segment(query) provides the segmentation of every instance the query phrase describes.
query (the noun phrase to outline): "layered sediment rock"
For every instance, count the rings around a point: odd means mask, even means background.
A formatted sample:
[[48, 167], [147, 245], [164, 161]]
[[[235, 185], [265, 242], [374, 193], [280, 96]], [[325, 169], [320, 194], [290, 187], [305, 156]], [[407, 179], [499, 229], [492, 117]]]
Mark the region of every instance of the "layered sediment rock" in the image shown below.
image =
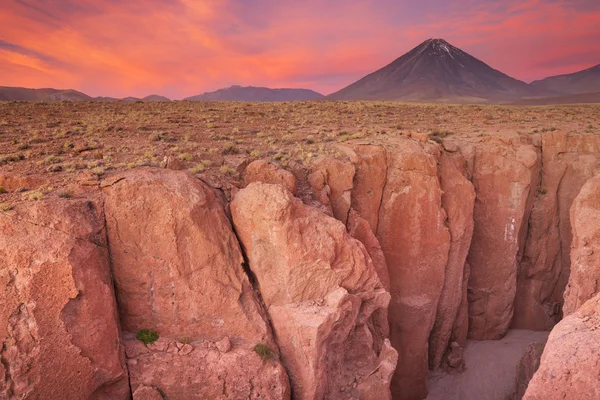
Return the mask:
[[[138, 385], [155, 386], [170, 399], [218, 398], [223, 395], [224, 385], [245, 382], [245, 388], [252, 382], [256, 394], [263, 398], [284, 399], [289, 396], [285, 372], [277, 362], [277, 349], [272, 338], [263, 310], [243, 269], [244, 262], [240, 248], [223, 208], [213, 191], [189, 174], [175, 171], [152, 169], [143, 169], [113, 176], [103, 182], [108, 235], [121, 321], [124, 331], [134, 333], [144, 329], [155, 331], [162, 339], [175, 344], [170, 348], [148, 354], [134, 354], [128, 349], [128, 360], [133, 391]], [[217, 353], [205, 354], [194, 346], [183, 351], [177, 347], [176, 342], [219, 341], [225, 338], [233, 345], [231, 355], [216, 358]], [[250, 350], [259, 343], [272, 350], [274, 359], [269, 367], [262, 368]], [[279, 378], [274, 385], [268, 384], [277, 371]], [[230, 378], [218, 374], [228, 369]]]
[[519, 273], [513, 326], [517, 328], [544, 330], [550, 329], [562, 316], [563, 295], [569, 276], [571, 262], [569, 253], [572, 237], [569, 213], [572, 203], [586, 181], [600, 171], [600, 136], [585, 134], [571, 134], [557, 131], [544, 133], [541, 137], [542, 165], [541, 181], [529, 222], [529, 232]]
[[46, 202], [22, 203], [9, 213], [0, 213], [0, 307], [0, 399], [50, 399], [58, 396], [62, 399], [128, 399], [130, 395], [119, 332], [118, 321], [109, 265], [102, 211], [95, 203], [83, 200], [55, 200]]
[[569, 282], [564, 295], [564, 315], [569, 315], [576, 311], [582, 304], [600, 292], [600, 175], [589, 180], [583, 187], [573, 203], [570, 213], [573, 237], [571, 249], [571, 268]]
[[231, 204], [234, 225], [249, 261], [249, 265], [266, 306], [283, 359], [291, 380], [294, 399], [344, 398], [349, 399], [374, 398], [390, 398], [390, 381], [398, 356], [382, 332], [371, 322], [374, 312], [387, 309], [390, 298], [377, 274], [376, 268], [364, 246], [348, 234], [343, 224], [315, 209], [306, 206], [281, 186], [261, 183], [252, 183], [237, 193]]
[[523, 399], [528, 400], [578, 399], [585, 400], [594, 400], [600, 398], [600, 294], [585, 303], [574, 313], [566, 317], [554, 327], [550, 335], [542, 356], [540, 366], [530, 383]]

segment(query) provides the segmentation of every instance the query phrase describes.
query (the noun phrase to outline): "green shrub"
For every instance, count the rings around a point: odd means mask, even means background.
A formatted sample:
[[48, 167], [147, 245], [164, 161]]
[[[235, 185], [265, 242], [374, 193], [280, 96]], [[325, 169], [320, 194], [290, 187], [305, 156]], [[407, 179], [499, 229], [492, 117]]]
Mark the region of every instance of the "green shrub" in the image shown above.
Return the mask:
[[263, 343], [259, 343], [254, 346], [253, 351], [254, 351], [262, 358], [260, 359], [266, 360], [272, 358], [274, 354], [273, 353], [269, 346]]
[[141, 341], [146, 345], [151, 344], [158, 340], [159, 336], [156, 332], [151, 330], [143, 329], [144, 330], [140, 330], [136, 335], [136, 338]]

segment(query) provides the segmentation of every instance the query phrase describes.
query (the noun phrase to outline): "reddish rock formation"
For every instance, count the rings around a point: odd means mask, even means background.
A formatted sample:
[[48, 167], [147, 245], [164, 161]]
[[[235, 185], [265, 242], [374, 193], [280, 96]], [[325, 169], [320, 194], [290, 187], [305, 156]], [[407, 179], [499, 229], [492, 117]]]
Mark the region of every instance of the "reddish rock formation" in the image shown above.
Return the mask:
[[[467, 292], [467, 287], [463, 283], [466, 258], [470, 247], [473, 230], [473, 210], [475, 198], [475, 194], [472, 183], [466, 178], [465, 159], [459, 154], [443, 153], [440, 158], [438, 171], [442, 192], [442, 206], [448, 217], [447, 221], [451, 237], [450, 248], [444, 274], [444, 282], [437, 309], [436, 319], [429, 338], [429, 365], [432, 370], [438, 368], [449, 345], [453, 329], [456, 323], [460, 305]], [[452, 338], [456, 345], [460, 346], [464, 345], [467, 333], [462, 330], [460, 336]], [[453, 360], [452, 364], [456, 365], [457, 361]]]
[[[217, 343], [202, 341], [196, 341], [184, 344], [180, 342], [159, 339], [155, 344], [147, 347], [131, 336], [125, 342], [131, 379], [131, 386], [134, 391], [134, 400], [141, 390], [144, 394], [151, 385], [159, 388], [170, 399], [192, 400], [213, 399], [249, 399], [282, 400], [291, 398], [287, 373], [273, 355], [264, 354], [265, 360], [249, 347], [237, 346], [233, 349], [219, 349]], [[152, 396], [159, 393], [154, 389]], [[140, 395], [140, 400], [148, 399]]]
[[[260, 342], [274, 349], [275, 359], [277, 351], [267, 325], [264, 313], [242, 266], [243, 258], [239, 245], [221, 204], [209, 188], [188, 173], [158, 169], [139, 169], [111, 177], [103, 182], [108, 236], [121, 319], [124, 331], [135, 333], [143, 329], [155, 330], [163, 340], [171, 342], [181, 338], [192, 341], [202, 340], [219, 341], [225, 337], [238, 347], [249, 349]], [[184, 359], [169, 355], [145, 358], [143, 363], [139, 360], [139, 367], [132, 368], [133, 355], [128, 351], [132, 389], [136, 391], [136, 383], [155, 386], [169, 399], [196, 399], [198, 386], [182, 379], [190, 374], [192, 365], [197, 369], [205, 362], [195, 355]], [[229, 365], [242, 360], [228, 360], [213, 369], [208, 368], [197, 375], [208, 381], [218, 379], [219, 368], [233, 368], [241, 375], [243, 366]], [[259, 368], [245, 370], [248, 374], [244, 379], [254, 382], [254, 386], [268, 385]], [[222, 387], [212, 387], [211, 391], [201, 390], [207, 399], [222, 396]], [[270, 398], [278, 398], [281, 387], [274, 387]], [[257, 389], [264, 397], [266, 392]]]
[[529, 232], [519, 274], [513, 326], [517, 328], [544, 330], [550, 329], [562, 316], [561, 309], [565, 287], [569, 277], [570, 263], [571, 225], [569, 219], [569, 211], [574, 200], [585, 182], [600, 171], [600, 135], [572, 134], [557, 131], [542, 134], [542, 170], [541, 181], [529, 222]]
[[573, 203], [570, 214], [572, 227], [573, 238], [571, 250], [571, 268], [569, 282], [564, 295], [564, 314], [568, 315], [573, 313], [585, 302], [600, 292], [600, 174], [587, 182], [583, 187]]
[[355, 168], [351, 163], [331, 158], [326, 157], [318, 160], [313, 164], [313, 171], [308, 179], [316, 198], [326, 206], [330, 206], [334, 217], [346, 224], [351, 204], [351, 193], [353, 186], [353, 181], [355, 172]]
[[280, 184], [293, 194], [297, 195], [297, 181], [295, 176], [289, 171], [282, 169], [267, 161], [263, 160], [256, 160], [249, 164], [246, 169], [244, 179], [246, 185], [247, 185], [253, 182], [260, 182], [276, 184]]
[[351, 159], [355, 166], [356, 171], [355, 176], [351, 202], [354, 210], [363, 218], [368, 221], [373, 232], [376, 233], [379, 219], [379, 212], [384, 189], [387, 179], [387, 154], [384, 148], [380, 146], [366, 145], [358, 145], [353, 147], [354, 154], [351, 154]]
[[40, 175], [27, 175], [17, 174], [9, 172], [0, 172], [0, 187], [3, 187], [6, 191], [10, 192], [17, 191], [21, 189], [35, 189], [47, 183], [48, 181], [44, 176]]
[[58, 396], [62, 399], [128, 399], [130, 395], [119, 335], [118, 321], [108, 259], [102, 211], [92, 202], [80, 200], [55, 200], [51, 201], [18, 204], [10, 213], [0, 213], [0, 332], [1, 347], [0, 354], [0, 399], [52, 399]]
[[146, 386], [139, 386], [133, 394], [133, 400], [164, 400], [162, 396], [158, 390], [152, 387]]
[[410, 140], [399, 140], [387, 149], [387, 177], [380, 208], [377, 235], [386, 258], [389, 272], [392, 301], [389, 308], [390, 336], [392, 344], [399, 354], [399, 362], [391, 388], [396, 399], [416, 399], [425, 397], [428, 371], [428, 339], [435, 320], [438, 303], [444, 282], [444, 273], [447, 263], [450, 244], [450, 235], [445, 224], [446, 215], [441, 206], [442, 194], [437, 174], [436, 148]]
[[305, 206], [279, 185], [253, 183], [238, 192], [230, 206], [236, 230], [244, 248], [268, 312], [292, 385], [294, 399], [342, 398], [349, 399], [372, 398], [390, 399], [389, 384], [398, 355], [378, 330], [370, 330], [369, 321], [375, 311], [387, 308], [390, 296], [381, 283], [375, 267], [364, 246], [348, 234], [343, 224], [315, 209]]
[[140, 169], [114, 176], [104, 181], [105, 207], [108, 235], [121, 319], [125, 331], [135, 333], [142, 329], [152, 329], [163, 335], [178, 337], [220, 339], [224, 336], [235, 336], [257, 341], [263, 340], [267, 335], [266, 323], [262, 318], [254, 294], [242, 267], [243, 259], [239, 246], [222, 206], [213, 193], [203, 183], [187, 173], [160, 169]]
[[554, 327], [550, 335], [542, 356], [540, 366], [530, 382], [523, 400], [547, 400], [562, 399], [595, 400], [600, 398], [600, 293], [585, 303], [574, 313], [566, 317]]
[[469, 147], [468, 143], [460, 143], [464, 154], [470, 154], [473, 158], [468, 162], [472, 167], [472, 181], [477, 195], [474, 210], [474, 228], [473, 237], [467, 260], [471, 268], [468, 288], [469, 314], [469, 336], [474, 339], [499, 339], [506, 333], [512, 318], [515, 298], [518, 263], [524, 244], [528, 220], [538, 182], [539, 167], [538, 154], [533, 146], [521, 144], [502, 137], [488, 140]]
[[514, 400], [521, 400], [525, 394], [530, 381], [539, 368], [541, 357], [545, 346], [545, 342], [538, 342], [529, 344], [525, 353], [517, 365], [516, 390]]

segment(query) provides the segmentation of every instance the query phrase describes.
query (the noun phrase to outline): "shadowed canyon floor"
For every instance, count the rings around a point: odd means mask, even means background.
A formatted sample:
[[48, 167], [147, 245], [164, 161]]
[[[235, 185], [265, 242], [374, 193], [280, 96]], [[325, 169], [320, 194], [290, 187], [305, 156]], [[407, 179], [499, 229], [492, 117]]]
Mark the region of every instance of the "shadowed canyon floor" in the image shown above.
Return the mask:
[[[597, 337], [598, 243], [600, 232], [600, 108], [594, 105], [535, 107], [409, 105], [398, 103], [325, 101], [290, 103], [0, 103], [0, 229], [0, 399], [43, 398], [59, 386], [67, 399], [171, 399], [379, 399], [472, 398], [502, 399], [517, 391], [522, 394], [539, 364], [528, 398], [574, 395], [573, 386], [593, 394], [598, 385], [591, 374], [559, 360], [571, 357], [592, 372]], [[542, 341], [554, 326], [543, 356], [528, 344]], [[578, 384], [562, 388], [553, 377], [564, 383], [575, 377]], [[576, 330], [579, 342], [562, 340]], [[59, 375], [44, 374], [49, 367], [62, 370]]]
[[517, 365], [529, 344], [537, 342], [545, 342], [549, 332], [540, 332], [520, 330], [510, 330], [505, 337], [496, 341], [468, 341], [464, 350], [464, 360], [467, 367], [465, 371], [459, 374], [446, 374], [440, 371], [432, 372], [429, 379], [429, 393], [426, 400], [469, 400], [492, 399], [512, 399], [516, 391], [515, 382], [517, 375]]

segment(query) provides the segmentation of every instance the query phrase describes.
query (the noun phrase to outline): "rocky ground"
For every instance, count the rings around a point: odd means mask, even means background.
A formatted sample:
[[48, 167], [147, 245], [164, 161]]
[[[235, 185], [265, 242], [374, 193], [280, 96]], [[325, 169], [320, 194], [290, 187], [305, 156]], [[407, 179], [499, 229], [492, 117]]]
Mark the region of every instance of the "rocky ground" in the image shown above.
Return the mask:
[[[508, 329], [535, 330], [543, 338], [550, 329], [581, 332], [579, 341], [595, 355], [597, 304], [590, 300], [598, 291], [597, 257], [600, 157], [599, 106], [521, 107], [424, 105], [365, 102], [310, 102], [269, 104], [172, 102], [168, 103], [0, 103], [0, 313], [0, 398], [47, 397], [59, 389], [70, 399], [172, 398], [359, 399], [422, 399], [427, 396], [429, 371], [466, 374], [431, 386], [432, 394], [456, 392], [456, 385], [479, 380], [479, 364], [502, 352], [500, 370], [521, 394], [539, 363], [539, 352], [528, 351], [514, 376], [508, 367], [525, 353], [525, 340], [503, 353], [501, 343], [468, 341], [512, 340]], [[579, 390], [599, 390], [593, 376], [559, 360], [572, 350], [585, 366], [593, 362], [576, 342], [566, 346], [552, 331], [534, 386], [565, 395], [572, 393], [547, 377], [560, 376], [563, 382], [576, 377]], [[488, 385], [497, 393], [509, 393], [506, 379]], [[473, 358], [473, 348], [487, 354]]]

